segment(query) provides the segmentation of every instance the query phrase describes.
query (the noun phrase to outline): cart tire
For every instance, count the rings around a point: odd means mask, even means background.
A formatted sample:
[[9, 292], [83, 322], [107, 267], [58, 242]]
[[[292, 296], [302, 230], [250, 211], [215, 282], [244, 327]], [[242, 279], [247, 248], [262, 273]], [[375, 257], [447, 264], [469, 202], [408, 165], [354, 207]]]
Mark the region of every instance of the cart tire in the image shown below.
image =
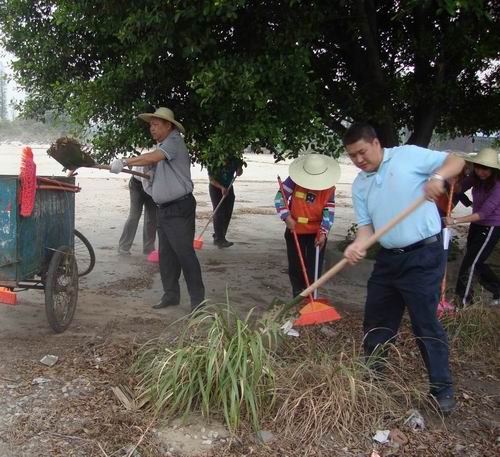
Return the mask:
[[51, 258], [47, 272], [45, 284], [45, 304], [46, 314], [50, 327], [57, 333], [61, 333], [68, 328], [73, 318], [75, 311], [78, 298], [78, 273], [76, 260], [71, 248], [67, 246], [60, 246], [54, 253]]
[[75, 237], [74, 244], [74, 250], [79, 270], [78, 276], [81, 277], [86, 275], [90, 273], [94, 268], [96, 259], [94, 250], [90, 242], [82, 233], [75, 229], [74, 232]]

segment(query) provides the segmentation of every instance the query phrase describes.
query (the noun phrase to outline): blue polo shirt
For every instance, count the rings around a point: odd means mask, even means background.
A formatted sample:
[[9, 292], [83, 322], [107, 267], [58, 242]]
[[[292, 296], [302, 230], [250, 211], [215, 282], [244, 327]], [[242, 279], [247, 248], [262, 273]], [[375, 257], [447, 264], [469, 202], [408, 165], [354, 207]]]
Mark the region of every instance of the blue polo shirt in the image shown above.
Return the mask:
[[[433, 172], [442, 166], [447, 156], [445, 152], [431, 150], [412, 145], [405, 145], [397, 147], [384, 149], [383, 159], [377, 171], [372, 173], [360, 172], [353, 183], [352, 196], [358, 227], [371, 224], [375, 230], [379, 229], [409, 206], [423, 194], [423, 188], [429, 177]], [[386, 248], [399, 248], [407, 246], [434, 235], [441, 231], [441, 222], [436, 205], [432, 202], [426, 202], [381, 238], [379, 243]]]

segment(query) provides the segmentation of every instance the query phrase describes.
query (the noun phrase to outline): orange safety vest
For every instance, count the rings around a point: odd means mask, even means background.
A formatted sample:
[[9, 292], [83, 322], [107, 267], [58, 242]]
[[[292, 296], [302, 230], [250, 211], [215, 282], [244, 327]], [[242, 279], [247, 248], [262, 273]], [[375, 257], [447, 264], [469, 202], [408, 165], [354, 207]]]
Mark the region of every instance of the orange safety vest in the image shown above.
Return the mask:
[[291, 217], [296, 220], [296, 234], [316, 234], [320, 229], [321, 223], [323, 216], [323, 210], [327, 203], [335, 192], [335, 187], [319, 191], [306, 189], [298, 185], [296, 185], [291, 198], [290, 207]]

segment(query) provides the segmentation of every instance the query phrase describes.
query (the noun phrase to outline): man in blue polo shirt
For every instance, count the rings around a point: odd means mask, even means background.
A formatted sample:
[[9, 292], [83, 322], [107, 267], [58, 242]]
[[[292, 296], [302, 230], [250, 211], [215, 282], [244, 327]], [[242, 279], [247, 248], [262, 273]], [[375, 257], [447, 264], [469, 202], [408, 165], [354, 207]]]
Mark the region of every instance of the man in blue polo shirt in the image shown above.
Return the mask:
[[437, 401], [442, 412], [449, 413], [455, 408], [451, 376], [449, 368], [447, 336], [436, 315], [441, 281], [445, 266], [445, 253], [440, 238], [441, 222], [434, 200], [443, 193], [445, 180], [459, 174], [465, 162], [456, 156], [411, 145], [388, 148], [382, 147], [374, 129], [369, 124], [357, 123], [349, 128], [343, 138], [343, 143], [351, 160], [361, 171], [353, 182], [352, 193], [353, 203], [359, 228], [355, 240], [345, 251], [344, 256], [351, 263], [356, 263], [365, 257], [366, 253], [361, 247], [362, 242], [401, 212], [424, 193], [429, 200], [380, 239], [381, 249], [377, 257], [372, 274], [368, 282], [364, 322], [364, 349], [367, 357], [374, 356], [375, 368], [381, 368], [376, 357], [385, 355], [384, 344], [394, 340], [397, 334], [405, 308], [407, 307], [417, 342], [429, 375], [430, 392]]

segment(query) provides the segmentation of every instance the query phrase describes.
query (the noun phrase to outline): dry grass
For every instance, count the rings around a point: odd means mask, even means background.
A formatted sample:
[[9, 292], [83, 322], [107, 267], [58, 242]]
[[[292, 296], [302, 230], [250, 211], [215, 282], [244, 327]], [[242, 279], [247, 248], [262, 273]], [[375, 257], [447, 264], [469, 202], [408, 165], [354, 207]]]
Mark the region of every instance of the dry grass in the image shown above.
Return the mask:
[[344, 333], [339, 325], [336, 336], [329, 341], [318, 327], [305, 330], [302, 344], [289, 340], [288, 347], [281, 350], [293, 356], [288, 356], [285, 364], [277, 371], [278, 399], [279, 407], [275, 416], [276, 424], [285, 437], [319, 443], [329, 437], [346, 445], [358, 444], [365, 439], [370, 439], [369, 434], [374, 430], [403, 424], [409, 410], [416, 407], [433, 409], [433, 405], [427, 398], [427, 385], [415, 383], [411, 376], [407, 376], [406, 362], [395, 346], [390, 347], [392, 355], [386, 364], [383, 374], [375, 373], [365, 362], [360, 349], [354, 342], [358, 339]]
[[471, 306], [460, 309], [453, 315], [443, 318], [443, 323], [447, 331], [452, 352], [454, 356], [462, 360], [473, 360], [489, 366], [489, 369], [497, 373], [500, 373], [500, 360], [498, 356], [500, 348], [500, 310], [492, 307], [484, 306], [482, 301], [478, 301], [477, 303]]

